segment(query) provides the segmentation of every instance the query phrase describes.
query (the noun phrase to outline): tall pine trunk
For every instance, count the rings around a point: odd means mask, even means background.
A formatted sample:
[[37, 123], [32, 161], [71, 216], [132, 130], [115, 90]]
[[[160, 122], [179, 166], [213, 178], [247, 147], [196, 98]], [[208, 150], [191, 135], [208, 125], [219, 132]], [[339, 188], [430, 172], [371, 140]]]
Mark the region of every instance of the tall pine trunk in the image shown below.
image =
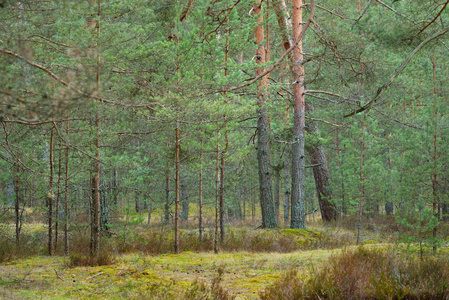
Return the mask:
[[[292, 160], [292, 174], [291, 209], [291, 219], [290, 228], [305, 228], [305, 191], [304, 187], [305, 183], [305, 153], [304, 149], [305, 143], [305, 99], [304, 76], [304, 62], [302, 50], [302, 39], [293, 50], [292, 63], [294, 103], [293, 122]], [[293, 0], [293, 36], [295, 40], [299, 38], [302, 30], [302, 0]]]
[[52, 249], [52, 229], [53, 223], [52, 225], [53, 217], [53, 202], [54, 198], [53, 187], [53, 159], [54, 152], [53, 154], [54, 148], [54, 131], [53, 127], [51, 131], [50, 144], [50, 166], [49, 187], [49, 191], [47, 196], [48, 214], [48, 253], [50, 256], [53, 254]]
[[216, 141], [216, 155], [215, 186], [215, 223], [214, 244], [214, 253], [218, 253], [219, 250], [218, 245], [218, 237], [219, 231], [218, 233], [219, 219], [219, 179], [220, 181], [219, 175], [220, 177], [219, 168], [219, 151], [220, 147], [219, 143], [220, 139], [220, 130], [218, 121], [217, 120]]
[[203, 198], [202, 200], [203, 194], [203, 151], [204, 141], [202, 135], [200, 141], [201, 145], [200, 152], [200, 158], [199, 156], [200, 162], [199, 178], [198, 183], [199, 195], [198, 199], [199, 213], [198, 219], [199, 219], [198, 227], [199, 231], [199, 241], [202, 241], [203, 235]]
[[226, 131], [225, 134], [225, 140], [226, 144], [224, 149], [221, 154], [220, 169], [220, 202], [220, 242], [222, 246], [224, 244], [225, 232], [225, 221], [224, 223], [225, 211], [224, 198], [225, 186], [224, 181], [225, 175], [224, 177], [225, 171], [225, 158], [229, 145], [228, 133]]
[[[332, 201], [332, 190], [329, 181], [330, 177], [326, 158], [323, 146], [318, 143], [315, 143], [307, 147], [308, 152], [313, 166], [313, 173], [318, 197], [322, 220], [326, 222], [334, 221], [338, 219], [339, 213], [336, 206]], [[318, 127], [313, 121], [308, 121], [307, 132], [318, 137], [320, 134]], [[308, 111], [312, 111], [313, 107], [307, 104]]]
[[20, 183], [19, 178], [20, 170], [19, 166], [16, 166], [15, 169], [14, 189], [15, 191], [15, 210], [14, 208], [15, 214], [15, 235], [16, 245], [19, 245], [20, 239], [21, 223], [20, 202], [20, 197], [19, 193], [20, 189]]
[[286, 156], [284, 162], [284, 225], [287, 225], [289, 221], [290, 211], [290, 195], [291, 197], [290, 189], [291, 185], [290, 180], [291, 179], [290, 174], [290, 168], [288, 156]]
[[[169, 222], [170, 218], [170, 163], [168, 159], [167, 160], [166, 168], [165, 181], [165, 197], [164, 216], [164, 223], [166, 226]], [[168, 140], [167, 145], [167, 149], [170, 149], [170, 140]]]
[[[262, 80], [260, 80], [258, 88], [258, 107], [257, 136], [258, 140], [257, 145], [257, 152], [259, 175], [260, 202], [262, 215], [262, 228], [274, 228], [277, 226], [272, 192], [272, 172], [269, 139], [269, 126], [266, 105], [266, 101], [268, 82], [267, 76], [264, 76]], [[266, 64], [265, 55], [265, 48], [263, 44], [264, 36], [262, 6], [262, 0], [258, 0], [256, 4], [253, 7], [257, 20], [258, 25], [255, 30], [255, 36], [257, 48], [255, 57], [257, 64]], [[262, 74], [264, 70], [263, 66], [257, 69], [257, 75]]]
[[178, 219], [179, 213], [179, 179], [179, 152], [180, 148], [179, 139], [179, 130], [178, 123], [176, 128], [175, 135], [176, 133], [175, 142], [175, 208], [174, 229], [174, 251], [176, 254], [179, 253], [179, 229]]
[[[91, 255], [94, 257], [98, 256], [100, 249], [100, 204], [100, 173], [101, 169], [100, 162], [101, 157], [100, 154], [100, 136], [101, 128], [99, 107], [96, 107], [95, 120], [96, 135], [95, 144], [95, 160], [93, 164], [94, 169], [93, 180], [93, 220], [91, 230], [91, 234], [92, 238], [90, 248]], [[101, 0], [98, 0], [97, 7], [96, 43], [97, 58], [96, 71], [96, 90], [99, 96], [101, 92], [100, 85], [100, 67], [101, 59], [99, 45], [100, 47], [100, 28], [101, 6]]]
[[[69, 178], [69, 146], [67, 143], [65, 150], [65, 189], [64, 210], [64, 218], [65, 216], [64, 225], [64, 251], [65, 255], [69, 255], [69, 240], [68, 236], [69, 226], [69, 188], [68, 184]], [[67, 115], [66, 132], [67, 138], [69, 135], [69, 122], [68, 117]]]

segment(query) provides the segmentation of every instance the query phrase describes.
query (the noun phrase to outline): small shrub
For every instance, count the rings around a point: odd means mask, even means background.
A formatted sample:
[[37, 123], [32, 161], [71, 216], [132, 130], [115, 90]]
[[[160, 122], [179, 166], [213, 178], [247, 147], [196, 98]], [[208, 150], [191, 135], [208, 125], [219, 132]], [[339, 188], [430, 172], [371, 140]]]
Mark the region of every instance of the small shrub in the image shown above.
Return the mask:
[[300, 279], [296, 270], [290, 270], [281, 278], [275, 283], [267, 287], [264, 291], [260, 293], [261, 300], [273, 300], [296, 299], [306, 299], [306, 294], [304, 290], [305, 284], [304, 280]]
[[232, 295], [227, 289], [223, 288], [221, 284], [224, 272], [223, 268], [219, 267], [217, 271], [217, 275], [212, 279], [210, 286], [203, 282], [197, 280], [193, 283], [191, 288], [183, 295], [183, 299], [190, 300], [195, 300], [199, 299], [208, 300], [231, 300], [236, 298], [236, 296]]
[[0, 263], [11, 261], [13, 259], [14, 255], [13, 255], [15, 251], [16, 245], [11, 241], [7, 238], [3, 237], [0, 240]]
[[98, 266], [109, 265], [115, 263], [116, 259], [114, 254], [108, 251], [100, 251], [96, 256], [88, 254], [74, 253], [70, 253], [67, 264], [69, 267], [90, 266]]
[[[10, 261], [14, 259], [23, 258], [44, 253], [43, 252], [43, 246], [42, 241], [46, 241], [45, 235], [40, 231], [34, 232], [21, 232], [18, 243], [16, 243], [15, 237], [11, 236], [4, 235], [0, 235], [0, 263]], [[6, 232], [9, 230], [5, 230]]]
[[94, 266], [109, 265], [115, 263], [116, 259], [116, 256], [110, 243], [107, 242], [107, 237], [103, 237], [100, 243], [101, 247], [99, 253], [96, 255], [91, 255], [89, 246], [90, 242], [90, 238], [89, 234], [82, 234], [82, 232], [78, 232], [78, 234], [74, 235], [71, 240], [70, 247], [70, 252], [68, 257], [66, 263], [68, 267], [90, 266]]

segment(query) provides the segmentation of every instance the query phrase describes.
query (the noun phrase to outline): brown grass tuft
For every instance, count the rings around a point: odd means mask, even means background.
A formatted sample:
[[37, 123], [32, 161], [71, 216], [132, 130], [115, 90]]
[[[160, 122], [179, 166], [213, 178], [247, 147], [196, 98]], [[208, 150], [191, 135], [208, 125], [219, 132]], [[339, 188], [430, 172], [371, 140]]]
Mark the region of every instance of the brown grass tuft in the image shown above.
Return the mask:
[[301, 279], [296, 272], [292, 271], [261, 293], [261, 298], [265, 300], [280, 299], [346, 299], [350, 300], [367, 299], [446, 299], [449, 295], [449, 260], [445, 257], [427, 257], [422, 260], [379, 250], [370, 250], [362, 248], [352, 251], [346, 251], [339, 255], [331, 258], [322, 270], [314, 274], [307, 280]]

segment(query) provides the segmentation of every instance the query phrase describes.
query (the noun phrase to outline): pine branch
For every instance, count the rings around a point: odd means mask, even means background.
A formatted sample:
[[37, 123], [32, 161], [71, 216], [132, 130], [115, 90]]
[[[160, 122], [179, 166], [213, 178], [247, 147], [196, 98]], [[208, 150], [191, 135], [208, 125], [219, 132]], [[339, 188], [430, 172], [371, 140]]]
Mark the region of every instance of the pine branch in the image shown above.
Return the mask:
[[419, 44], [408, 56], [402, 63], [399, 67], [390, 77], [387, 82], [386, 82], [378, 89], [376, 94], [373, 99], [371, 99], [368, 103], [361, 107], [343, 116], [345, 117], [349, 117], [357, 114], [371, 108], [373, 104], [378, 101], [383, 91], [385, 91], [408, 64], [416, 53], [423, 48], [426, 44], [435, 39], [445, 34], [449, 31], [449, 27], [436, 33]]

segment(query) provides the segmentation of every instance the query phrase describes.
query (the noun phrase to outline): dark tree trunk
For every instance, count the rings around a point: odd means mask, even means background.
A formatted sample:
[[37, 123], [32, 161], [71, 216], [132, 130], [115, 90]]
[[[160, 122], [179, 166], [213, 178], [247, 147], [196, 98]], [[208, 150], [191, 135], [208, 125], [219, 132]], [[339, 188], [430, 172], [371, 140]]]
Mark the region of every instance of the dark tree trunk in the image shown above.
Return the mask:
[[58, 163], [58, 170], [57, 191], [56, 197], [55, 214], [56, 218], [55, 223], [55, 232], [54, 249], [56, 253], [58, 245], [59, 225], [59, 221], [60, 217], [59, 210], [61, 195], [61, 188], [60, 190], [61, 184], [61, 180], [62, 174], [61, 176], [62, 170], [62, 144], [60, 140], [59, 144], [59, 148]]
[[53, 205], [54, 196], [53, 189], [53, 167], [54, 135], [54, 131], [52, 128], [51, 132], [50, 143], [50, 168], [49, 187], [49, 191], [47, 196], [48, 214], [48, 253], [51, 257], [52, 253], [52, 237]]
[[106, 232], [110, 231], [109, 230], [109, 226], [111, 223], [110, 216], [109, 199], [105, 182], [106, 181], [102, 180], [99, 182], [101, 183], [100, 192], [100, 230]]
[[[69, 178], [69, 146], [67, 143], [65, 150], [65, 188], [64, 215], [65, 220], [64, 223], [64, 251], [65, 255], [69, 255], [69, 240], [68, 236], [69, 226], [69, 188], [68, 184]], [[69, 135], [69, 121], [67, 121], [66, 128], [66, 132], [67, 138]]]
[[19, 245], [20, 239], [21, 224], [20, 203], [20, 198], [19, 191], [20, 185], [19, 176], [20, 170], [17, 166], [15, 172], [14, 188], [15, 192], [15, 234], [16, 244]]
[[[269, 128], [268, 117], [266, 107], [266, 98], [268, 82], [267, 75], [259, 82], [258, 91], [258, 105], [257, 138], [257, 154], [259, 170], [259, 179], [260, 201], [262, 216], [262, 228], [273, 228], [277, 227], [272, 192], [272, 173], [269, 140]], [[256, 43], [258, 47], [256, 51], [256, 60], [257, 64], [266, 64], [265, 53], [265, 48], [262, 43], [264, 39], [263, 20], [263, 14], [261, 13], [262, 5], [262, 0], [258, 0], [257, 4], [253, 4], [254, 12], [257, 17], [257, 22], [258, 26], [255, 30]], [[258, 75], [264, 72], [264, 68], [261, 67], [256, 70]]]
[[[100, 177], [101, 167], [100, 162], [101, 160], [100, 143], [101, 125], [99, 107], [96, 107], [95, 122], [96, 131], [95, 148], [95, 152], [96, 152], [94, 164], [93, 185], [94, 194], [93, 197], [93, 221], [91, 229], [92, 241], [91, 247], [90, 249], [92, 257], [98, 257], [100, 249], [100, 231], [101, 227], [100, 218], [101, 201], [100, 196]], [[97, 60], [96, 67], [96, 90], [99, 95], [101, 94], [100, 73], [101, 64], [100, 50], [99, 48], [100, 32], [101, 4], [101, 0], [97, 0], [97, 5], [96, 39]]]
[[280, 180], [281, 174], [280, 176], [281, 170], [281, 166], [279, 165], [275, 167], [275, 187], [274, 196], [275, 214], [277, 222], [279, 222], [279, 217], [280, 197]]
[[201, 137], [200, 159], [199, 182], [198, 180], [199, 196], [198, 200], [199, 212], [199, 217], [198, 215], [199, 222], [198, 226], [199, 232], [199, 241], [202, 241], [203, 235], [203, 203], [202, 199], [203, 193], [203, 148], [204, 144], [203, 137]]
[[[306, 146], [313, 166], [313, 173], [318, 197], [322, 220], [326, 222], [334, 221], [338, 219], [339, 215], [336, 205], [332, 201], [332, 192], [329, 180], [330, 177], [325, 154], [323, 147], [317, 143], [312, 144], [314, 145]], [[307, 128], [308, 133], [317, 137], [320, 135], [318, 128], [314, 122], [310, 121]], [[313, 111], [313, 106], [307, 105], [308, 111]]]
[[385, 208], [386, 214], [387, 216], [392, 215], [394, 211], [394, 207], [392, 202], [386, 202], [385, 204]]
[[284, 162], [284, 225], [286, 225], [289, 223], [290, 209], [290, 190], [291, 184], [290, 179], [290, 168], [289, 163], [288, 156], [286, 156]]
[[170, 217], [170, 169], [169, 162], [167, 162], [166, 170], [165, 183], [165, 197], [164, 216], [164, 223], [167, 225], [169, 223]]
[[151, 199], [149, 202], [148, 209], [148, 218], [147, 225], [150, 225], [151, 223], [151, 218], [153, 210], [153, 207]]
[[180, 216], [184, 223], [188, 221], [189, 211], [189, 206], [187, 190], [187, 181], [184, 175], [181, 179], [181, 204], [182, 210]]
[[441, 211], [442, 213], [442, 220], [446, 222], [449, 221], [449, 204], [447, 203], [442, 203]]
[[220, 174], [219, 169], [219, 161], [220, 163], [219, 157], [220, 143], [219, 145], [220, 137], [220, 131], [219, 124], [217, 121], [216, 140], [216, 150], [215, 183], [215, 221], [214, 242], [214, 253], [216, 253], [217, 254], [219, 250], [218, 246], [219, 214], [219, 185], [220, 177], [219, 179]]
[[115, 209], [119, 208], [118, 207], [118, 195], [119, 191], [118, 182], [118, 172], [115, 168], [113, 172], [112, 188], [111, 190], [113, 194], [113, 204]]
[[220, 170], [220, 242], [222, 246], [224, 244], [225, 232], [225, 209], [224, 198], [225, 186], [224, 182], [225, 174], [225, 158], [229, 145], [228, 133], [226, 131], [225, 136], [226, 145], [225, 148], [221, 153]]
[[178, 124], [176, 128], [175, 153], [175, 208], [174, 229], [174, 233], [175, 237], [174, 244], [174, 251], [176, 254], [179, 253], [179, 234], [178, 229], [179, 201], [179, 151], [180, 147], [179, 142], [179, 131]]

